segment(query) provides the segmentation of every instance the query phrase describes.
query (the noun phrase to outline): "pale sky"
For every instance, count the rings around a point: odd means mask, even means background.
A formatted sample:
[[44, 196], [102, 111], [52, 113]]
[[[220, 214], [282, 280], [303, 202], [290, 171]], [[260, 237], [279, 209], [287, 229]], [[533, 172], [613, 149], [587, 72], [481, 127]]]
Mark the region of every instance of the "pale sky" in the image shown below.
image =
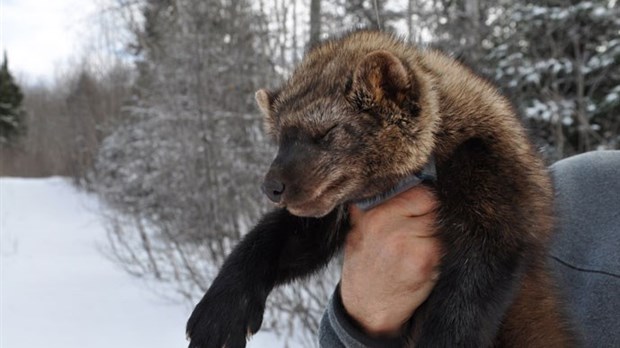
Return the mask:
[[10, 69], [17, 78], [23, 81], [34, 82], [41, 81], [50, 82], [62, 68], [79, 57], [87, 31], [92, 28], [91, 23], [96, 6], [96, 1], [90, 0], [0, 0], [0, 21], [1, 29], [0, 33], [1, 49], [7, 51]]

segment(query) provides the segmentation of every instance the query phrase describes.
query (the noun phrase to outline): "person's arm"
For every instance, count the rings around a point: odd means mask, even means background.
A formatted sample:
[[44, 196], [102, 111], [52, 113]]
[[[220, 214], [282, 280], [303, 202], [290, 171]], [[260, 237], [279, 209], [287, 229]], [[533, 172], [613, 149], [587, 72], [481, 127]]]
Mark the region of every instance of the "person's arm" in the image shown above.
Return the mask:
[[441, 254], [439, 241], [434, 237], [436, 201], [429, 189], [421, 186], [405, 192], [366, 212], [352, 206], [350, 210], [352, 229], [346, 241], [341, 282], [334, 293], [322, 320], [319, 335], [320, 347], [401, 347], [401, 328], [429, 295], [437, 278], [436, 272]]
[[620, 288], [620, 182], [620, 151], [594, 151], [565, 159], [555, 163], [551, 168], [555, 184], [556, 196], [557, 229], [550, 252], [550, 261], [558, 282], [558, 286], [565, 298], [566, 308], [576, 327], [581, 332], [582, 347], [620, 347], [620, 331], [617, 326], [620, 321], [620, 298], [617, 293]]

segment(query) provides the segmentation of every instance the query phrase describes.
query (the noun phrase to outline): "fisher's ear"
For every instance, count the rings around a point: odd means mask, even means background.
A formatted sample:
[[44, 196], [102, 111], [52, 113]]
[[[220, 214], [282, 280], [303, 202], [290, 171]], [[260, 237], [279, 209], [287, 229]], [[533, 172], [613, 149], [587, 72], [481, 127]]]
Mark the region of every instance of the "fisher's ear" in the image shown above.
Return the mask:
[[362, 107], [369, 107], [376, 103], [380, 103], [387, 99], [399, 104], [404, 100], [410, 87], [410, 79], [408, 75], [408, 71], [399, 58], [387, 51], [382, 50], [372, 52], [365, 56], [355, 69], [352, 88], [353, 96]]
[[259, 108], [260, 109], [262, 113], [266, 115], [272, 113], [271, 109], [273, 101], [272, 97], [270, 93], [270, 92], [265, 89], [259, 89], [255, 94], [255, 99]]
[[274, 113], [273, 106], [274, 99], [273, 94], [265, 89], [259, 89], [255, 94], [255, 99], [257, 104], [263, 115], [264, 127], [266, 132], [271, 135], [275, 135], [276, 126]]

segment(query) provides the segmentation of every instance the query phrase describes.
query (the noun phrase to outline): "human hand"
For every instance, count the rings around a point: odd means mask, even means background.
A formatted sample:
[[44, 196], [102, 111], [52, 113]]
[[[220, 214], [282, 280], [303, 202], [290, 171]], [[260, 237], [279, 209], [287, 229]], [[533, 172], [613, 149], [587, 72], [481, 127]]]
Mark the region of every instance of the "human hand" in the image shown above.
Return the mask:
[[344, 259], [340, 289], [342, 302], [348, 314], [371, 336], [397, 336], [401, 328], [413, 314], [416, 308], [424, 302], [432, 290], [438, 277], [438, 267], [441, 256], [440, 242], [434, 236], [437, 201], [428, 188], [418, 186], [396, 196], [369, 211], [364, 212], [354, 205], [349, 208], [352, 229], [347, 237], [344, 253]]

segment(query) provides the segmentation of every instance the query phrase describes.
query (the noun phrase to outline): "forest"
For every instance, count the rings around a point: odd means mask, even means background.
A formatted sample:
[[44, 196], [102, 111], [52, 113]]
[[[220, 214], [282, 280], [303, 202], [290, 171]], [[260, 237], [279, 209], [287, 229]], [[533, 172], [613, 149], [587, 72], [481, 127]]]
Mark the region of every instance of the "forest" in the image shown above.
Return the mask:
[[[494, 83], [512, 100], [532, 138], [548, 163], [582, 152], [620, 148], [620, 7], [616, 0], [255, 0], [108, 0], [101, 3], [99, 25], [107, 40], [93, 49], [107, 58], [102, 62], [85, 58], [48, 85], [21, 83], [10, 75], [10, 64], [5, 55], [1, 73], [0, 154], [4, 160], [0, 175], [40, 177], [54, 175], [69, 176], [81, 189], [95, 193], [105, 203], [108, 239], [107, 253], [130, 274], [148, 281], [153, 290], [193, 304], [202, 296], [228, 252], [270, 206], [259, 190], [262, 177], [276, 149], [263, 132], [261, 116], [254, 102], [254, 91], [279, 85], [288, 76], [307, 50], [319, 41], [361, 28], [389, 31], [422, 48], [441, 49]], [[271, 294], [263, 328], [311, 347], [326, 302], [338, 280], [338, 262], [319, 276]]]

